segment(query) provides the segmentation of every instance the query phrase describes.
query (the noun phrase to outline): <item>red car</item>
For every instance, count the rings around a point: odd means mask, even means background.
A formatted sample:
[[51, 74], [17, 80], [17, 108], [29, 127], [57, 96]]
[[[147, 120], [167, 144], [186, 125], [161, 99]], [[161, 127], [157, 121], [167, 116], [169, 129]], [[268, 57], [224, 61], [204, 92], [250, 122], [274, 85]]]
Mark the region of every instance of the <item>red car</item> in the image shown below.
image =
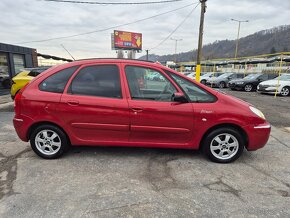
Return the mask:
[[[262, 148], [267, 142], [270, 133], [271, 127], [259, 110], [243, 101], [228, 95], [221, 93], [196, 82], [168, 68], [156, 63], [135, 60], [113, 59], [92, 59], [77, 61], [51, 68], [38, 76], [19, 92], [15, 99], [15, 109], [14, 126], [19, 137], [24, 141], [30, 141], [32, 149], [41, 157], [51, 159], [61, 156], [70, 145], [87, 146], [121, 146], [146, 147], [196, 149], [201, 149], [212, 161], [224, 163], [236, 160], [241, 154], [245, 148], [250, 151]], [[160, 80], [147, 80], [151, 74], [158, 75]], [[145, 80], [140, 84], [140, 79]]]

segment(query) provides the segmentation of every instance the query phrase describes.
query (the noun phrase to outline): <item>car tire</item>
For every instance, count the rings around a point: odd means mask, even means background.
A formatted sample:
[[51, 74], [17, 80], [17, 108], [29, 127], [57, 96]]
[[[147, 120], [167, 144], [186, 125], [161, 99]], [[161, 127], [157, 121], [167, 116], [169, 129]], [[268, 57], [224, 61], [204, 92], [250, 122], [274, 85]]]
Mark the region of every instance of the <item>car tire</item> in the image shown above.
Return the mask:
[[42, 125], [35, 128], [30, 137], [30, 143], [33, 150], [37, 155], [45, 159], [55, 159], [63, 155], [63, 153], [67, 150], [69, 146], [69, 142], [65, 133], [59, 128], [53, 125]]
[[226, 83], [224, 82], [220, 82], [219, 84], [219, 88], [225, 88], [226, 87]]
[[283, 96], [289, 96], [290, 94], [290, 87], [286, 86], [282, 88], [280, 94]]
[[202, 149], [204, 154], [212, 161], [218, 163], [229, 163], [234, 161], [240, 157], [244, 149], [245, 145], [245, 141], [241, 133], [237, 130], [233, 128], [223, 127], [224, 128], [219, 128], [214, 130], [207, 135], [203, 141]]
[[253, 85], [251, 84], [246, 84], [244, 88], [244, 89], [246, 92], [250, 92], [253, 91]]
[[206, 84], [206, 80], [202, 80], [199, 82], [205, 85]]

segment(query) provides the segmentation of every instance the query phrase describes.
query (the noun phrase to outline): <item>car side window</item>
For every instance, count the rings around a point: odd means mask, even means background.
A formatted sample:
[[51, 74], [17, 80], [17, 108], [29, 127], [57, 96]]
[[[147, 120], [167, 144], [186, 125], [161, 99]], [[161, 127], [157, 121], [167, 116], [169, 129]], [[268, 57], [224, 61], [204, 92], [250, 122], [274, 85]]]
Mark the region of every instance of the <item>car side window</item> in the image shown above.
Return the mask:
[[237, 78], [242, 78], [240, 79], [244, 78], [244, 74], [237, 74]]
[[57, 93], [63, 93], [65, 87], [69, 79], [79, 66], [73, 66], [75, 67], [70, 67], [60, 71], [52, 75], [47, 78], [41, 83], [40, 82], [39, 88], [41, 91]]
[[191, 102], [204, 103], [211, 103], [216, 101], [217, 100], [216, 97], [200, 87], [192, 82], [189, 81], [179, 76], [168, 71], [166, 71], [176, 82], [179, 85], [189, 98]]
[[121, 88], [120, 75], [119, 68], [115, 65], [95, 65], [86, 67], [85, 67], [79, 71], [72, 81], [69, 88], [69, 93], [75, 95], [94, 96], [98, 97], [115, 98], [122, 98]]
[[264, 74], [260, 76], [257, 78], [261, 80], [259, 81], [263, 81], [268, 79], [268, 75], [266, 74]]
[[172, 97], [175, 92], [177, 92], [176, 88], [173, 85], [161, 72], [148, 68], [143, 67], [131, 66], [126, 66], [125, 70], [128, 83], [130, 91], [131, 98], [134, 100], [148, 100], [168, 102], [172, 101]]

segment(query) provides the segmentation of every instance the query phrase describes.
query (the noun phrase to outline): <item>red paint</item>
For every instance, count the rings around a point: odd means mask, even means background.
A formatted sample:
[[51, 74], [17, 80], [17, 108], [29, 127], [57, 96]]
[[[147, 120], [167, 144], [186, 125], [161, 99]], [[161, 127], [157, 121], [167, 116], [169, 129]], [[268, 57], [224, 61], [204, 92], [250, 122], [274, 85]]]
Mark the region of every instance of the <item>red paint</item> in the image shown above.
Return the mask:
[[[146, 100], [132, 100], [130, 94], [125, 74], [125, 66], [129, 64], [151, 68], [162, 72], [167, 79], [172, 82], [180, 95], [184, 94], [180, 87], [162, 70], [167, 70], [177, 74], [187, 79], [186, 77], [159, 64], [138, 61], [126, 60], [95, 59], [78, 61], [58, 66], [38, 76], [22, 90], [15, 98], [15, 109], [14, 126], [19, 137], [24, 141], [28, 141], [30, 128], [35, 124], [43, 122], [48, 122], [59, 126], [65, 131], [73, 145], [85, 145], [96, 146], [101, 145], [120, 146], [160, 147], [177, 148], [198, 149], [205, 134], [209, 129], [221, 124], [231, 124], [240, 127], [245, 133], [248, 139], [247, 150], [256, 150], [266, 145], [270, 132], [270, 128], [253, 128], [269, 124], [265, 120], [252, 113], [249, 108], [249, 104], [233, 97], [218, 92], [201, 84], [196, 84], [218, 98], [215, 103], [192, 103], [162, 102]], [[41, 82], [51, 75], [63, 69], [73, 66], [83, 66], [113, 63], [119, 67], [121, 80], [122, 98], [111, 98], [73, 95], [69, 94], [68, 89], [73, 77], [78, 73], [78, 69], [69, 80], [63, 93], [55, 93], [40, 91], [38, 87]], [[188, 80], [194, 83], [190, 78]]]

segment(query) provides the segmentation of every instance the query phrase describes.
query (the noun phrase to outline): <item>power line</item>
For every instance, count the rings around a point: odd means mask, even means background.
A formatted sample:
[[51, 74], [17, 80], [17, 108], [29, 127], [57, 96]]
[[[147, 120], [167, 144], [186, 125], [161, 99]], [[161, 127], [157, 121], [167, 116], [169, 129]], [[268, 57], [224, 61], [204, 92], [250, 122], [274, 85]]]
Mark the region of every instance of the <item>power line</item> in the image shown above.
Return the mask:
[[200, 3], [198, 3], [190, 12], [182, 21], [170, 34], [157, 45], [154, 47], [149, 50], [151, 50], [155, 49], [161, 45], [171, 37], [183, 24], [191, 15]]
[[107, 28], [85, 32], [77, 34], [71, 35], [66, 36], [49, 38], [41, 40], [28, 41], [15, 43], [13, 44], [21, 44], [36, 43], [49, 41], [61, 39], [71, 38], [90, 34], [99, 32], [103, 32], [109, 30], [121, 27], [133, 24], [147, 20], [157, 17], [174, 12], [188, 7], [199, 3], [191, 3], [191, 4], [183, 6], [184, 7], [177, 8], [173, 10], [168, 11], [152, 16], [134, 21], [127, 23], [109, 27]]
[[61, 3], [65, 3], [80, 4], [88, 4], [105, 5], [137, 5], [154, 4], [170, 3], [183, 1], [185, 0], [170, 0], [158, 1], [140, 2], [101, 2], [85, 1], [81, 1], [63, 0], [42, 0], [45, 1]]

